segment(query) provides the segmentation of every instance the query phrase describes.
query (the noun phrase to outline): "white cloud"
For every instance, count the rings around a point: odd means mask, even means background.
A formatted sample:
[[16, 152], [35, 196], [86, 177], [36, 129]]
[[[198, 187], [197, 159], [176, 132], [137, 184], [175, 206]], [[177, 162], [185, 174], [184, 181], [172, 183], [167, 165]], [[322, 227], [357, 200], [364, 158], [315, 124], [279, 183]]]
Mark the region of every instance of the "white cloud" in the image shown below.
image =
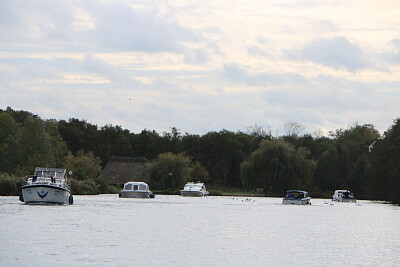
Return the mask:
[[373, 67], [369, 61], [369, 56], [360, 48], [343, 37], [336, 37], [329, 39], [320, 39], [313, 41], [301, 49], [299, 50], [295, 50], [287, 51], [287, 55], [289, 59], [299, 60], [307, 60], [331, 67], [337, 69], [344, 69], [353, 72], [358, 70]]
[[300, 75], [293, 73], [281, 73], [263, 72], [251, 73], [248, 71], [246, 71], [246, 68], [234, 63], [230, 63], [225, 65], [222, 72], [224, 76], [230, 80], [238, 81], [239, 82], [244, 83], [250, 86], [271, 86], [287, 84], [294, 84], [301, 85], [307, 83], [307, 79], [306, 79]]

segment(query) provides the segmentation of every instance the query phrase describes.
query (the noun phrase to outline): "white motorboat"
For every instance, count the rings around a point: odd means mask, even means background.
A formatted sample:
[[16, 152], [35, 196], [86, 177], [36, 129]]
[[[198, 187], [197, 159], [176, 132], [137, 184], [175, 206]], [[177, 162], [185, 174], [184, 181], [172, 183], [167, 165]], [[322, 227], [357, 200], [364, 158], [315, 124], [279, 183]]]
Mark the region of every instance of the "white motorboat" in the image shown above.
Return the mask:
[[200, 197], [209, 195], [209, 194], [208, 190], [207, 192], [204, 183], [200, 183], [190, 182], [185, 185], [183, 190], [180, 191], [182, 197], [183, 196], [200, 196]]
[[353, 193], [351, 191], [347, 190], [335, 190], [333, 197], [332, 195], [332, 199], [333, 201], [342, 202], [351, 202], [355, 203], [356, 202], [356, 198], [355, 198]]
[[149, 190], [149, 186], [146, 183], [142, 182], [128, 182], [126, 183], [125, 183], [123, 188], [119, 194], [119, 197], [124, 198], [153, 198], [155, 197], [153, 193]]
[[289, 190], [286, 195], [282, 202], [282, 204], [286, 204], [303, 205], [311, 205], [311, 199], [308, 195], [308, 192], [304, 191], [294, 190]]
[[70, 190], [70, 183], [66, 177], [66, 170], [64, 169], [50, 168], [36, 167], [34, 173], [25, 183], [22, 187], [22, 194], [20, 197], [20, 201], [27, 203], [37, 203], [62, 204], [73, 204], [73, 197]]

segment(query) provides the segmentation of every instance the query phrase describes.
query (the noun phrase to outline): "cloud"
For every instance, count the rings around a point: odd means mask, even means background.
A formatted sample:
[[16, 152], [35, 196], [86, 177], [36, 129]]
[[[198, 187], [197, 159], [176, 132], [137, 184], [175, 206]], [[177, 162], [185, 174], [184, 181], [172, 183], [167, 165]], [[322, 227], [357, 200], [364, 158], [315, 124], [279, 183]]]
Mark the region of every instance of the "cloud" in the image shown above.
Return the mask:
[[235, 63], [228, 63], [230, 64], [225, 64], [222, 71], [222, 75], [229, 80], [238, 82], [246, 84], [250, 86], [269, 86], [289, 84], [305, 84], [308, 82], [307, 79], [298, 74], [290, 72], [282, 73], [273, 73], [265, 72], [251, 73], [241, 66]]
[[389, 42], [390, 50], [387, 52], [383, 54], [383, 56], [384, 60], [390, 63], [395, 64], [400, 64], [400, 39], [394, 39]]
[[135, 9], [125, 3], [105, 3], [93, 2], [86, 3], [86, 10], [90, 15], [94, 22], [94, 30], [89, 32], [89, 38], [93, 38], [88, 42], [116, 51], [141, 51], [149, 53], [164, 52], [177, 52], [183, 50], [183, 42], [194, 42], [200, 40], [200, 35], [193, 30], [178, 24], [170, 18], [164, 17], [156, 8], [147, 8]]
[[203, 64], [207, 62], [208, 58], [208, 54], [206, 50], [202, 49], [192, 49], [186, 51], [184, 57], [184, 62], [188, 64]]
[[117, 2], [89, 1], [78, 2], [72, 1], [58, 1], [44, 0], [39, 2], [26, 0], [22, 2], [0, 1], [0, 29], [2, 33], [0, 39], [3, 43], [3, 47], [11, 51], [28, 50], [26, 46], [20, 47], [14, 43], [30, 43], [29, 51], [35, 50], [72, 51], [88, 52], [121, 51], [140, 51], [148, 53], [169, 52], [179, 53], [185, 49], [185, 43], [199, 42], [202, 38], [200, 33], [192, 29], [179, 24], [169, 14], [164, 14], [156, 7], [150, 7], [135, 9], [127, 2], [123, 1]]
[[319, 39], [312, 42], [299, 50], [287, 50], [286, 53], [287, 58], [294, 60], [305, 60], [314, 62], [336, 69], [344, 69], [352, 72], [371, 67], [368, 55], [360, 48], [343, 37], [336, 37], [329, 39]]

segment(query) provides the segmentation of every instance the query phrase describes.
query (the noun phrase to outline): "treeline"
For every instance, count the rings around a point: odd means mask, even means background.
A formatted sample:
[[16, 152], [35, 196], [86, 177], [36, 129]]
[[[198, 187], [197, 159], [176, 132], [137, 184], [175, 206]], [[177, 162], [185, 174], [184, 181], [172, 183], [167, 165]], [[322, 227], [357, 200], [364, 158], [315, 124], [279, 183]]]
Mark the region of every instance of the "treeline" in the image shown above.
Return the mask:
[[[330, 197], [335, 189], [350, 189], [360, 198], [391, 201], [400, 204], [400, 168], [398, 162], [400, 155], [400, 119], [396, 119], [391, 127], [381, 136], [374, 126], [369, 124], [361, 125], [356, 124], [344, 129], [340, 129], [330, 132], [328, 136], [306, 134], [302, 133], [303, 127], [297, 123], [286, 123], [285, 134], [281, 136], [273, 136], [271, 129], [265, 129], [256, 125], [248, 128], [246, 132], [235, 132], [223, 130], [202, 135], [183, 133], [172, 127], [170, 132], [159, 133], [153, 130], [144, 129], [139, 133], [133, 133], [119, 126], [107, 125], [99, 127], [84, 120], [75, 119], [63, 120], [43, 120], [38, 116], [26, 111], [15, 111], [9, 107], [0, 111], [0, 194], [11, 194], [10, 180], [16, 181], [14, 187], [18, 190], [21, 177], [31, 174], [36, 166], [62, 167], [74, 171], [72, 182], [74, 189], [80, 193], [104, 193], [118, 191], [96, 179], [101, 170], [112, 156], [145, 157], [151, 161], [150, 176], [157, 187], [169, 185], [169, 189], [175, 189], [189, 179], [201, 178], [207, 182], [208, 187], [223, 188], [237, 188], [250, 191], [261, 190], [267, 195], [282, 196], [287, 189], [306, 189], [315, 197]], [[182, 171], [181, 177], [169, 175], [171, 164], [178, 164], [170, 156], [180, 157], [191, 171]], [[369, 148], [374, 141], [373, 147]]]

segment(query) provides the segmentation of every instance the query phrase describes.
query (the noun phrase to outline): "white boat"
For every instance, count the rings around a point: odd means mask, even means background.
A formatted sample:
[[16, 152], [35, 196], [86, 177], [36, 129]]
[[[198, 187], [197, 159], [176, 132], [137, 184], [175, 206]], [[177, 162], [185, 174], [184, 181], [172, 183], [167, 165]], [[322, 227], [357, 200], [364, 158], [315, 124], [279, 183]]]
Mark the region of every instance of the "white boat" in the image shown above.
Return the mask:
[[200, 197], [209, 195], [209, 194], [208, 190], [207, 192], [204, 183], [200, 183], [190, 182], [185, 185], [183, 190], [180, 191], [182, 197], [183, 196], [200, 196]]
[[27, 203], [37, 203], [62, 204], [73, 204], [73, 197], [70, 190], [70, 182], [66, 178], [66, 170], [64, 169], [50, 168], [36, 167], [34, 173], [25, 183], [22, 187], [22, 194], [20, 197], [20, 201]]
[[332, 195], [332, 199], [333, 201], [342, 202], [356, 202], [356, 198], [355, 198], [353, 193], [351, 191], [347, 190], [335, 190], [333, 197]]
[[286, 195], [282, 202], [282, 204], [286, 204], [303, 205], [311, 205], [311, 199], [308, 195], [308, 192], [304, 191], [294, 190], [289, 190]]
[[154, 194], [149, 190], [149, 186], [146, 183], [142, 182], [128, 182], [124, 184], [124, 186], [119, 195], [119, 197], [124, 198], [154, 198]]

